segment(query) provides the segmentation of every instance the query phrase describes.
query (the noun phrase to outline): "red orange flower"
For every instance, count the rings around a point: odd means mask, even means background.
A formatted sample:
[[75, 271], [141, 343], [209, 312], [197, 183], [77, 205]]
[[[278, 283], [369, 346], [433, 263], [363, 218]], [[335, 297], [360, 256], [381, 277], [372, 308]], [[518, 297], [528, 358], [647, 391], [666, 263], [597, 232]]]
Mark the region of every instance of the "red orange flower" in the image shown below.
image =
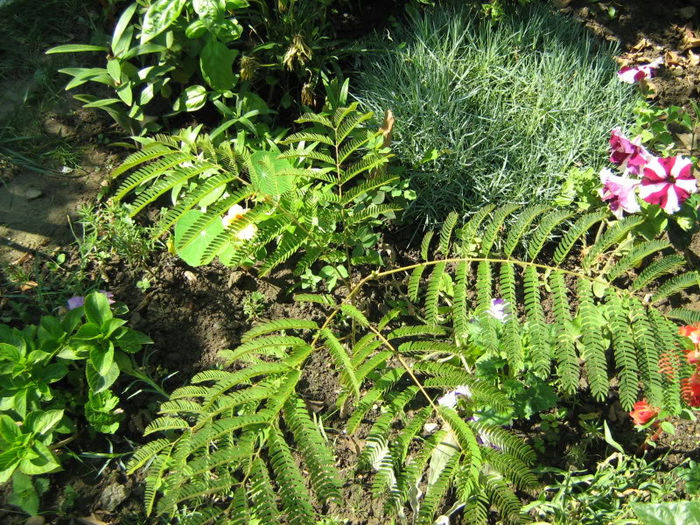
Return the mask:
[[682, 380], [681, 385], [683, 398], [688, 405], [695, 408], [700, 407], [700, 373], [696, 372], [689, 378]]
[[637, 402], [629, 413], [635, 425], [644, 425], [650, 421], [658, 415], [659, 409], [648, 404], [647, 400], [642, 400]]

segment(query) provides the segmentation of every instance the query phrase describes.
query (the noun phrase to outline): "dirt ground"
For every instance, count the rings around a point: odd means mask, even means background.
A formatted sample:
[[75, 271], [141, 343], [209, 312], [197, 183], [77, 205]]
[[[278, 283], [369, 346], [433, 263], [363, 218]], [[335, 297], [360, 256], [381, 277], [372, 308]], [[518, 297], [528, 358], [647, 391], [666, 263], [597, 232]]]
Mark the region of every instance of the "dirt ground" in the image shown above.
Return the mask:
[[[243, 304], [254, 290], [264, 295], [259, 319], [287, 317], [320, 318], [322, 311], [293, 302], [286, 292], [291, 282], [291, 275], [284, 271], [263, 282], [250, 273], [215, 265], [194, 269], [166, 252], [152, 257], [150, 270], [156, 277], [145, 292], [135, 286], [139, 276], [118, 260], [111, 262], [104, 285], [129, 307], [131, 327], [147, 332], [154, 341], [150, 362], [169, 391], [186, 382], [193, 373], [215, 364], [217, 351], [237, 345], [241, 334], [259, 320], [245, 314]], [[10, 168], [0, 172], [0, 265], [31, 267], [34, 261], [51, 256], [59, 249], [77, 256], [71, 247], [76, 211], [80, 205], [93, 202], [122, 153], [97, 143], [95, 137], [110, 130], [106, 119], [81, 109], [66, 97], [65, 102], [44, 117], [44, 132], [61, 137], [81, 146], [80, 168], [63, 174], [59, 165], [46, 166], [52, 173], [42, 174]], [[660, 56], [670, 57], [668, 64], [653, 81], [658, 105], [676, 105], [687, 106], [689, 98], [698, 98], [700, 45], [688, 48], [689, 33], [700, 36], [700, 2], [665, 1], [600, 2], [557, 0], [557, 4], [601, 37], [619, 41], [623, 51], [621, 60], [644, 63]], [[73, 507], [108, 523], [137, 523], [142, 494], [134, 479], [125, 478], [116, 461], [84, 463], [79, 469], [60, 475], [47, 505], [58, 509], [73, 497]], [[75, 453], [98, 449], [128, 451], [137, 443], [158, 399], [145, 394], [135, 398], [134, 406], [127, 410], [127, 432], [110, 443], [86, 439], [76, 444]], [[326, 356], [315, 355], [306, 370], [303, 397], [320, 408], [333, 406], [338, 390], [337, 378], [327, 373]], [[661, 450], [669, 450], [675, 463], [689, 456], [699, 460], [699, 423], [680, 423], [677, 434], [662, 442]], [[356, 516], [346, 516], [351, 523], [386, 524], [379, 508], [374, 507], [367, 493], [356, 484], [347, 496], [348, 508], [354, 508]], [[349, 468], [362, 443], [341, 433], [339, 425], [329, 422], [329, 437], [335, 441], [340, 468]], [[8, 84], [0, 85], [0, 107], [19, 103], [14, 89]], [[9, 523], [16, 518], [0, 510], [0, 521]], [[6, 295], [16, 294], [18, 290], [5, 290]], [[106, 463], [102, 476], [95, 474]], [[31, 298], [30, 288], [23, 293]], [[51, 523], [69, 523], [61, 519]], [[0, 294], [0, 311], [4, 305]]]

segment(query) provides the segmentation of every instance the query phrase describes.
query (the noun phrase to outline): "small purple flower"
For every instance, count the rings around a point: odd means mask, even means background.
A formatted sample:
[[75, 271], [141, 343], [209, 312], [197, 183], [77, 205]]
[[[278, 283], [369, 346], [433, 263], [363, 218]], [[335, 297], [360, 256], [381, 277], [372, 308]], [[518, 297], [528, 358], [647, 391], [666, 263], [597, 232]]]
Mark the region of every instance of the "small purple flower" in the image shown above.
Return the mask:
[[636, 66], [625, 66], [618, 71], [618, 77], [620, 81], [631, 84], [641, 81], [648, 78], [651, 78], [654, 70], [663, 64], [663, 58], [659, 58], [648, 64]]
[[636, 189], [641, 185], [640, 181], [621, 176], [616, 176], [607, 168], [603, 168], [600, 173], [600, 180], [603, 187], [599, 190], [599, 194], [602, 201], [608, 203], [612, 212], [618, 219], [622, 219], [624, 211], [630, 214], [642, 211], [636, 197]]
[[641, 140], [639, 137], [631, 141], [622, 134], [620, 128], [615, 128], [611, 131], [610, 144], [610, 162], [618, 166], [624, 171], [628, 171], [636, 175], [640, 174], [647, 162], [653, 157], [641, 144]]
[[[84, 306], [85, 296], [73, 296], [67, 300], [67, 306], [68, 310], [72, 310]], [[106, 296], [109, 300], [109, 304], [113, 304], [115, 302], [113, 299], [113, 293], [108, 291], [100, 290], [99, 292]]]
[[485, 312], [489, 315], [504, 324], [507, 320], [509, 315], [507, 309], [509, 303], [504, 300], [500, 298], [495, 298], [497, 299], [492, 299], [490, 308]]

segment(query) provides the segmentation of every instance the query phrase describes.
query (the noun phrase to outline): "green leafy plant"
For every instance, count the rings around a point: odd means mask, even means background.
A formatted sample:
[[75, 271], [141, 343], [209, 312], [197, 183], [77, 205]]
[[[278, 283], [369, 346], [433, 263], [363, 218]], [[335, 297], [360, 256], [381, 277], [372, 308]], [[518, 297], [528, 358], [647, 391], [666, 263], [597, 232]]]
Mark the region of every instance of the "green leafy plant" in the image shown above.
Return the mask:
[[[300, 391], [305, 382], [305, 364], [311, 355], [322, 351], [341, 387], [336, 403], [350, 436], [365, 428], [364, 445], [352, 465], [358, 470], [373, 472], [371, 494], [383, 502], [386, 516], [411, 514], [417, 523], [432, 524], [438, 515], [460, 514], [469, 523], [484, 523], [493, 504], [505, 521], [516, 523], [525, 520], [515, 490], [534, 486], [532, 449], [508, 431], [483, 419], [484, 409], [512, 410], [512, 400], [500, 389], [474, 374], [478, 361], [488, 355], [505, 358], [504, 377], [518, 378], [528, 359], [538, 377], [552, 379], [563, 394], [579, 392], [582, 366], [590, 392], [600, 401], [608, 397], [613, 362], [619, 378], [619, 395], [624, 408], [633, 404], [641, 390], [676, 413], [681, 407], [679, 379], [685, 372], [679, 363], [674, 376], [659, 372], [659, 347], [682, 353], [675, 325], [654, 306], [673, 293], [698, 283], [693, 273], [663, 279], [674, 266], [668, 255], [649, 265], [629, 290], [615, 283], [639, 256], [618, 259], [614, 246], [635, 225], [635, 219], [605, 225], [595, 245], [586, 245], [590, 228], [606, 219], [606, 213], [588, 214], [563, 227], [569, 212], [528, 207], [502, 232], [514, 205], [484, 208], [455, 233], [457, 215], [450, 214], [433, 248], [434, 233], [428, 233], [421, 246], [423, 262], [371, 274], [357, 283], [339, 305], [326, 295], [300, 294], [295, 298], [330, 309], [322, 322], [290, 318], [264, 323], [246, 332], [239, 347], [221, 353], [230, 370], [207, 370], [196, 375], [190, 384], [173, 392], [145, 433], [159, 435], [135, 453], [128, 466], [130, 472], [145, 468], [147, 512], [169, 517], [186, 506], [193, 523], [257, 520], [265, 522], [315, 523], [321, 507], [342, 502], [344, 481], [335, 465], [332, 447], [314, 421]], [[397, 304], [377, 321], [356, 301], [365, 285], [405, 275]], [[468, 325], [490, 318], [504, 330], [500, 339], [492, 322], [482, 322], [477, 345]], [[511, 304], [510, 312], [494, 311], [494, 294]], [[617, 272], [601, 274], [600, 269], [613, 261]], [[301, 468], [309, 472], [310, 486], [303, 484]], [[552, 304], [552, 315], [546, 318], [542, 303]], [[687, 315], [686, 309], [676, 309], [671, 315]], [[650, 301], [641, 300], [641, 292], [652, 295]], [[302, 461], [295, 461], [294, 448]]]
[[164, 105], [170, 109], [168, 117], [184, 112], [192, 112], [208, 107], [214, 108], [228, 119], [235, 110], [230, 105], [239, 106], [242, 98], [255, 96], [264, 107], [264, 114], [273, 113], [255, 93], [263, 94], [273, 107], [289, 108], [294, 102], [309, 106], [315, 105], [315, 90], [323, 74], [327, 74], [337, 60], [338, 51], [332, 38], [335, 31], [328, 18], [333, 2], [329, 0], [281, 0], [271, 5], [266, 1], [230, 0], [154, 0], [150, 2], [133, 2], [122, 12], [107, 45], [66, 44], [47, 50], [48, 54], [93, 52], [106, 53], [106, 65], [102, 67], [72, 67], [59, 70], [73, 78], [65, 88], [71, 90], [89, 82], [107, 85], [115, 94], [107, 98], [92, 94], [81, 94], [74, 96], [90, 107], [103, 109], [123, 128], [136, 135], [161, 129], [163, 123], [158, 117]]
[[[99, 68], [65, 68], [60, 71], [74, 78], [65, 87], [70, 90], [89, 82], [103, 84], [113, 89], [118, 98], [103, 98], [90, 94], [75, 95], [77, 99], [86, 103], [86, 107], [95, 107], [104, 110], [123, 128], [137, 134], [143, 131], [152, 131], [160, 127], [147, 112], [160, 95], [169, 100], [173, 95], [172, 114], [200, 109], [208, 102], [218, 102], [235, 96], [234, 89], [239, 80], [232, 70], [239, 51], [228, 46], [242, 36], [243, 28], [232, 13], [248, 5], [247, 0], [155, 0], [145, 5], [135, 1], [120, 15], [108, 46], [69, 44], [53, 47], [46, 53], [107, 52], [107, 66]], [[131, 22], [136, 15], [136, 23]]]
[[36, 514], [38, 496], [32, 481], [26, 478], [59, 470], [61, 466], [55, 451], [73, 438], [56, 443], [55, 434], [77, 433], [79, 421], [84, 417], [90, 427], [99, 432], [115, 433], [122, 417], [117, 405], [120, 399], [109, 390], [122, 372], [152, 384], [145, 374], [137, 369], [132, 356], [151, 340], [143, 334], [123, 325], [127, 322], [114, 316], [104, 293], [95, 292], [84, 298], [84, 305], [72, 309], [60, 320], [52, 316], [43, 316], [38, 326], [28, 325], [21, 330], [2, 324], [0, 330], [0, 445], [3, 459], [0, 469], [0, 483], [13, 479], [14, 498], [18, 505], [31, 514]]
[[[420, 16], [416, 15], [384, 41], [374, 43], [382, 50], [363, 59], [356, 84], [356, 99], [377, 114], [391, 108], [398, 122], [394, 140], [396, 154], [406, 163], [417, 198], [408, 211], [421, 220], [440, 223], [451, 209], [466, 214], [487, 203], [547, 203], [556, 195], [573, 167], [600, 164], [598, 159], [605, 158], [605, 142], [612, 127], [629, 121], [635, 99], [634, 91], [616, 79], [613, 47], [593, 41], [580, 24], [555, 14], [545, 5], [532, 5], [504, 18], [497, 24], [479, 23], [470, 9], [451, 6], [437, 8]], [[436, 151], [434, 158], [425, 154]]]
[[318, 260], [336, 269], [341, 264], [344, 268], [327, 277], [351, 278], [353, 265], [380, 262], [372, 250], [379, 238], [373, 229], [379, 217], [399, 210], [397, 205], [383, 203], [387, 193], [380, 189], [397, 180], [396, 176], [382, 171], [390, 157], [389, 150], [383, 147], [382, 134], [367, 130], [363, 125], [373, 114], [358, 112], [356, 103], [327, 114], [308, 113], [297, 122], [311, 125], [310, 129], [289, 136], [281, 143], [296, 145], [283, 152], [234, 150], [227, 141], [215, 147], [209, 137], [199, 135], [199, 129], [183, 131], [175, 137], [159, 136], [152, 139], [141, 139], [143, 149], [127, 158], [113, 173], [115, 177], [131, 171], [115, 191], [114, 200], [118, 202], [131, 193], [139, 192], [128, 211], [132, 216], [168, 192], [175, 205], [163, 213], [154, 234], [162, 234], [174, 226], [173, 250], [192, 266], [206, 264], [216, 257], [225, 265], [237, 265], [247, 261], [261, 260], [260, 272], [263, 276], [298, 252], [302, 255], [295, 270], [300, 276]]
[[[544, 469], [545, 473], [556, 476], [556, 480], [547, 485], [536, 501], [525, 506], [531, 514], [541, 521], [557, 525], [572, 524], [622, 523], [631, 520], [638, 508], [642, 507], [637, 515], [641, 518], [646, 515], [647, 507], [642, 501], [652, 501], [648, 511], [670, 504], [662, 503], [674, 492], [677, 479], [673, 472], [663, 472], [660, 460], [651, 461], [645, 458], [637, 458], [616, 452], [597, 464], [594, 472], [580, 471], [568, 471], [552, 468]], [[685, 511], [681, 511], [677, 515], [687, 518]], [[658, 523], [675, 523], [671, 520]], [[686, 520], [677, 523], [693, 523]], [[649, 525], [657, 523], [650, 520]]]
[[121, 206], [109, 205], [99, 208], [88, 205], [77, 210], [79, 224], [83, 227], [80, 237], [76, 235], [76, 240], [80, 254], [80, 261], [83, 271], [90, 261], [100, 264], [117, 257], [123, 258], [132, 269], [148, 268], [147, 263], [148, 258], [156, 249], [157, 243], [151, 235], [148, 229], [136, 223], [128, 214], [128, 210]]
[[243, 300], [243, 311], [247, 318], [252, 321], [258, 319], [265, 309], [265, 295], [258, 291], [254, 291], [247, 294], [246, 295]]

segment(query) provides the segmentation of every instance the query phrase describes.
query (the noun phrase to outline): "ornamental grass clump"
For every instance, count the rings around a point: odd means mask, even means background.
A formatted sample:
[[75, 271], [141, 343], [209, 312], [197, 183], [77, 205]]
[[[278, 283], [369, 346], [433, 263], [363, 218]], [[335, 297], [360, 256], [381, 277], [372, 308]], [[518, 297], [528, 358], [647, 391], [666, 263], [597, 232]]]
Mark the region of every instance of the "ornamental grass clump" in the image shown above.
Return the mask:
[[358, 100], [377, 115], [389, 108], [396, 114], [395, 151], [407, 163], [418, 198], [409, 212], [415, 217], [427, 217], [428, 222], [440, 220], [451, 210], [465, 214], [485, 204], [546, 202], [555, 195], [572, 167], [589, 164], [597, 167], [605, 156], [605, 142], [612, 128], [630, 120], [636, 95], [631, 87], [618, 81], [613, 44], [594, 39], [578, 22], [550, 12], [545, 5], [524, 10], [494, 25], [486, 24], [466, 7], [438, 7], [422, 16], [414, 14], [404, 26], [372, 47], [380, 49], [363, 61], [356, 82]]

